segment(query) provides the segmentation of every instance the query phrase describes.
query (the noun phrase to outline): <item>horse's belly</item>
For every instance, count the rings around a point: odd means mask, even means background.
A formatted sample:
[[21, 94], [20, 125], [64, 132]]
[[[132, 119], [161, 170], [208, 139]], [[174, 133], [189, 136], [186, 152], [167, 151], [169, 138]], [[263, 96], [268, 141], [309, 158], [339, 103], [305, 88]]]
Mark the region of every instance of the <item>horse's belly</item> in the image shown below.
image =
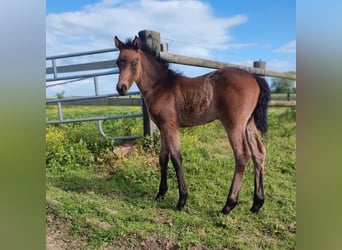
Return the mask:
[[192, 107], [188, 107], [184, 109], [184, 111], [179, 116], [179, 123], [181, 127], [188, 127], [205, 124], [215, 120], [218, 118], [216, 111], [212, 108], [206, 109], [205, 110], [198, 108], [200, 107], [194, 108]]

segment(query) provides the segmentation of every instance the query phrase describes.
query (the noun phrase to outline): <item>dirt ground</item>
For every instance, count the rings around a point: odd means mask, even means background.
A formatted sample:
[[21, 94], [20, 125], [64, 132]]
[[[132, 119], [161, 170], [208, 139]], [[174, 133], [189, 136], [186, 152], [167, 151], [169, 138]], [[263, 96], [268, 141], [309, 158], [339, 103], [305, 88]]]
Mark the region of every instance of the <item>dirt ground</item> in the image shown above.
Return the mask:
[[[46, 222], [46, 250], [60, 250], [83, 249], [92, 249], [88, 244], [87, 238], [79, 235], [73, 235], [70, 229], [71, 227], [70, 222], [61, 219], [55, 215], [52, 211], [48, 211]], [[127, 235], [118, 240], [114, 241], [104, 248], [104, 250], [129, 249], [149, 250], [160, 249], [171, 250], [175, 250], [180, 249], [178, 244], [171, 240], [165, 239], [160, 239], [156, 236], [152, 236], [144, 240], [138, 233], [136, 234]], [[170, 223], [168, 218], [167, 218], [162, 214], [158, 214], [155, 219], [155, 223]], [[104, 228], [110, 226], [108, 223], [105, 225], [98, 225]], [[194, 250], [199, 248], [188, 248], [189, 250], [191, 249]]]
[[46, 233], [46, 250], [53, 250], [76, 249], [81, 249], [87, 245], [87, 241], [85, 239], [72, 237], [70, 233], [70, 226], [68, 222], [61, 220], [51, 213], [47, 214]]
[[[60, 250], [83, 249], [89, 249], [88, 243], [86, 239], [79, 236], [72, 236], [70, 232], [70, 226], [68, 222], [61, 220], [51, 213], [47, 214], [46, 233], [46, 250]], [[113, 242], [107, 246], [104, 250], [129, 249], [134, 249], [151, 250], [155, 249], [176, 250], [180, 247], [174, 242], [170, 240], [162, 240], [152, 237], [142, 240], [137, 233], [133, 235], [129, 235], [124, 237], [118, 241]]]

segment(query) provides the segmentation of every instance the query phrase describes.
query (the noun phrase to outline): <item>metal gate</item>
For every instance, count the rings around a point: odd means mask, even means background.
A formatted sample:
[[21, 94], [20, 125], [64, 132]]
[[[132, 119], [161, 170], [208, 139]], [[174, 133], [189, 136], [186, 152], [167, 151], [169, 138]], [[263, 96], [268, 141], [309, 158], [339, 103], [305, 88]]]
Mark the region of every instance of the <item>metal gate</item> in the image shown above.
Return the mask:
[[[127, 119], [131, 118], [142, 117], [147, 114], [145, 106], [139, 92], [137, 91], [129, 93], [130, 98], [121, 99], [117, 98], [119, 94], [110, 94], [100, 95], [99, 80], [103, 76], [118, 74], [118, 68], [116, 68], [116, 60], [107, 60], [78, 63], [65, 64], [66, 58], [70, 61], [78, 61], [78, 58], [82, 56], [87, 56], [86, 60], [89, 60], [89, 56], [100, 54], [102, 58], [109, 57], [109, 54], [119, 50], [113, 48], [107, 49], [68, 54], [52, 56], [46, 57], [46, 88], [51, 88], [76, 82], [88, 79], [92, 79], [94, 87], [94, 95], [59, 99], [55, 98], [46, 100], [46, 105], [57, 105], [58, 111], [58, 120], [47, 120], [46, 125], [54, 124], [96, 121], [99, 132], [101, 135], [109, 139], [123, 140], [126, 139], [134, 139], [142, 137], [144, 135], [138, 135], [128, 136], [124, 135], [118, 136], [110, 136], [105, 133], [102, 125], [104, 120], [119, 119]], [[63, 105], [85, 105], [96, 102], [99, 105], [112, 105], [141, 106], [141, 112], [129, 114], [122, 114], [88, 117], [68, 119], [64, 119], [63, 114]], [[109, 58], [115, 58], [114, 54]], [[131, 98], [135, 96], [139, 96], [139, 98]], [[146, 133], [144, 128], [144, 134]]]

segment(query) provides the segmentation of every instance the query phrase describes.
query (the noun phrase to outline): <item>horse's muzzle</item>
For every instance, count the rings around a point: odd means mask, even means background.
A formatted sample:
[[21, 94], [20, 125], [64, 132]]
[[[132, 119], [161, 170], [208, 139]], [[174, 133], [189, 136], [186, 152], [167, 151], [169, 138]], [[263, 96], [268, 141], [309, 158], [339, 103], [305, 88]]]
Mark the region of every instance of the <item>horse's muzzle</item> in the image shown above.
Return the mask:
[[121, 95], [127, 95], [128, 90], [126, 85], [124, 84], [117, 84], [116, 88], [118, 93]]

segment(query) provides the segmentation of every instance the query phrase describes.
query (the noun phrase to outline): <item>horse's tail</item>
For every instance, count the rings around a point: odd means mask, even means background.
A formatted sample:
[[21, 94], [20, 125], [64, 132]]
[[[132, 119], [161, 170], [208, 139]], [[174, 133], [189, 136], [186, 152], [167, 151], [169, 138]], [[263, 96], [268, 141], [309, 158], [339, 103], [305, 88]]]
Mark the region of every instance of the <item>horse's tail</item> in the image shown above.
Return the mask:
[[254, 74], [254, 76], [258, 84], [260, 89], [260, 93], [256, 107], [253, 114], [255, 123], [257, 128], [262, 132], [260, 133], [266, 134], [268, 126], [267, 119], [267, 114], [268, 104], [270, 100], [270, 89], [265, 79], [256, 74]]

